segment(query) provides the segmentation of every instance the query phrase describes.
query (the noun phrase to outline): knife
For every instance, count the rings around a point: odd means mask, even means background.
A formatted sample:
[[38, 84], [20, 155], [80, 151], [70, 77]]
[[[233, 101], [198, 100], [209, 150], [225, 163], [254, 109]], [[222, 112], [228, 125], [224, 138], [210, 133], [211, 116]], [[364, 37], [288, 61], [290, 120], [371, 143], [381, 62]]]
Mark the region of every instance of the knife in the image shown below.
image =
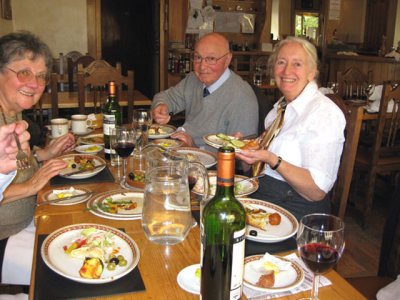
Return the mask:
[[37, 206], [40, 206], [51, 203], [55, 203], [63, 201], [68, 200], [75, 198], [82, 197], [90, 196], [95, 192], [90, 192], [86, 193], [78, 194], [71, 196], [65, 197], [49, 200], [43, 201], [39, 203], [37, 203]]
[[99, 164], [101, 165], [97, 165], [90, 169], [85, 169], [79, 170], [64, 174], [60, 174], [60, 175], [65, 176], [69, 176], [73, 175], [87, 172], [92, 171], [99, 168], [106, 166], [106, 164]]

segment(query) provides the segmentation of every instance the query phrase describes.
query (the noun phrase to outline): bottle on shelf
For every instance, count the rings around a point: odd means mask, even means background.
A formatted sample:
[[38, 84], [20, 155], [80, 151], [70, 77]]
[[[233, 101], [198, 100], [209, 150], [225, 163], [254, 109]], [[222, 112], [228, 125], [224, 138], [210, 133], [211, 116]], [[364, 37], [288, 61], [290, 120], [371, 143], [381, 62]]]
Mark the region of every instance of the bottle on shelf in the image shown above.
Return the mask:
[[114, 81], [110, 81], [108, 85], [108, 96], [102, 110], [103, 118], [104, 147], [105, 159], [110, 160], [111, 151], [116, 151], [111, 149], [110, 144], [110, 134], [111, 128], [122, 125], [122, 112], [116, 94], [116, 85]]
[[218, 153], [217, 176], [217, 187], [215, 195], [204, 207], [201, 212], [201, 299], [241, 299], [244, 267], [245, 227], [245, 210], [243, 206], [234, 196], [234, 185], [235, 153], [233, 147], [220, 147]]

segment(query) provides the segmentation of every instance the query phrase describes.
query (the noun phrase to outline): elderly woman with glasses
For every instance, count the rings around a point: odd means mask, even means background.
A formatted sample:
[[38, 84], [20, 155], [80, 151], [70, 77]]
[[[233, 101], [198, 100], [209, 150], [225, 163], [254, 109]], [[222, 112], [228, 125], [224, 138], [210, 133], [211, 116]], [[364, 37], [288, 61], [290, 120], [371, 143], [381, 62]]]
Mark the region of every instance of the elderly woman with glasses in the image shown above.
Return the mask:
[[245, 136], [257, 133], [258, 121], [258, 106], [257, 99], [250, 85], [238, 75], [231, 71], [229, 67], [232, 57], [229, 47], [229, 42], [224, 36], [218, 33], [211, 33], [203, 36], [196, 43], [193, 56], [193, 72], [189, 73], [184, 79], [175, 86], [159, 93], [154, 96], [152, 106], [153, 119], [160, 124], [165, 124], [169, 122], [172, 115], [185, 111], [185, 122], [181, 128], [185, 129], [176, 132], [171, 137], [182, 141], [189, 146], [205, 147], [203, 136], [213, 133], [233, 134], [241, 131]]
[[[47, 147], [43, 149], [39, 149], [34, 153], [29, 153], [31, 166], [30, 168], [18, 171], [12, 183], [3, 193], [3, 199], [0, 206], [0, 267], [2, 264], [2, 274], [1, 279], [2, 283], [29, 284], [30, 272], [30, 266], [33, 248], [33, 238], [32, 221], [36, 204], [36, 193], [45, 186], [51, 178], [59, 174], [60, 170], [66, 167], [66, 163], [62, 160], [52, 159], [63, 153], [71, 151], [76, 143], [73, 135], [66, 135], [54, 141]], [[28, 32], [9, 33], [0, 38], [0, 125], [13, 123], [22, 119], [21, 112], [25, 109], [30, 109], [38, 102], [48, 81], [48, 74], [51, 69], [52, 61], [52, 55], [47, 45], [34, 35]], [[22, 241], [30, 244], [25, 246], [30, 253], [22, 254], [14, 247], [18, 242], [18, 235], [23, 235]], [[38, 162], [44, 162], [40, 168]], [[24, 230], [29, 231], [28, 238]], [[17, 267], [13, 264], [18, 261]], [[15, 274], [15, 279], [11, 276]]]

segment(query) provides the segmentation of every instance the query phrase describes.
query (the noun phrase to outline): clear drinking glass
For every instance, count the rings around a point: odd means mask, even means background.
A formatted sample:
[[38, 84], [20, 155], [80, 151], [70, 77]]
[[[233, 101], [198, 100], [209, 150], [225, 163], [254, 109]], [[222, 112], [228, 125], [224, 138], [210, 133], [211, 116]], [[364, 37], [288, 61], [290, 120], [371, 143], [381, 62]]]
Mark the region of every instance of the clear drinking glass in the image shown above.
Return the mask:
[[117, 153], [114, 148], [114, 144], [116, 143], [116, 128], [120, 128], [117, 126], [115, 128], [111, 128], [110, 131], [110, 158], [111, 166], [120, 166], [122, 162], [122, 160]]
[[340, 258], [343, 252], [345, 246], [344, 235], [344, 222], [339, 218], [335, 216], [326, 214], [311, 214], [305, 216], [301, 219], [299, 229], [297, 233], [297, 246], [299, 254], [302, 260], [306, 265], [314, 274], [313, 285], [310, 298], [301, 298], [305, 299], [318, 300], [318, 289], [319, 275], [324, 273], [333, 268]]
[[136, 130], [137, 134], [137, 148], [139, 151], [147, 144], [148, 138], [148, 132], [150, 125], [151, 127], [152, 121], [151, 110], [149, 109], [134, 109], [133, 112], [132, 124], [132, 128]]
[[125, 127], [117, 127], [115, 130], [115, 141], [112, 147], [116, 152], [123, 160], [123, 174], [122, 181], [126, 181], [126, 166], [127, 162], [126, 160], [134, 150], [136, 143], [136, 132], [134, 129], [130, 129]]

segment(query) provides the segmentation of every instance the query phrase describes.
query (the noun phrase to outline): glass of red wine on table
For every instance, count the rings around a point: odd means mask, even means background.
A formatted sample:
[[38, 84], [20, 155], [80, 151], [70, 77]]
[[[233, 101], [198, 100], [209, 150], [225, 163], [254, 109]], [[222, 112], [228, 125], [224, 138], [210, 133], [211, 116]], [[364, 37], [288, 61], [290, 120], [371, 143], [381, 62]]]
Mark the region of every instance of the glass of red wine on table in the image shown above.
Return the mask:
[[328, 271], [334, 267], [340, 258], [343, 252], [345, 244], [344, 237], [344, 222], [339, 218], [335, 216], [326, 214], [311, 214], [305, 216], [301, 219], [299, 229], [297, 233], [297, 246], [300, 257], [305, 264], [314, 274], [313, 285], [310, 298], [301, 298], [304, 299], [318, 300], [318, 293], [319, 275]]
[[126, 180], [126, 170], [127, 158], [130, 156], [134, 149], [136, 144], [136, 130], [125, 127], [119, 127], [115, 129], [116, 131], [116, 135], [113, 147], [117, 153], [123, 160], [123, 176], [121, 180], [124, 181]]

